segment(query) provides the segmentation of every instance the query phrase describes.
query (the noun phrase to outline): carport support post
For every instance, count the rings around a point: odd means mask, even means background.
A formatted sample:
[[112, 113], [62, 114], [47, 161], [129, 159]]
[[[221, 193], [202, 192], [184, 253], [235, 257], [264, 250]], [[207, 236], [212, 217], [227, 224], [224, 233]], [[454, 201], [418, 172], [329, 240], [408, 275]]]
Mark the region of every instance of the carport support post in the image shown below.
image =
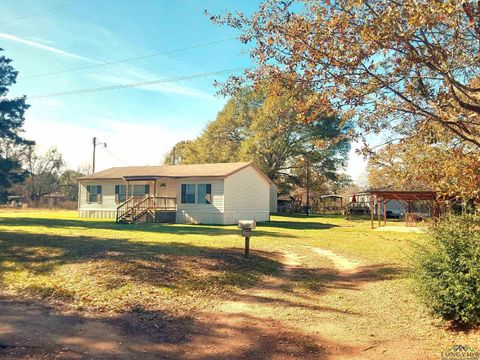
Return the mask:
[[245, 258], [248, 258], [249, 256], [249, 251], [250, 237], [245, 237]]
[[386, 205], [388, 201], [386, 202], [384, 199], [383, 204], [384, 208], [383, 209], [384, 225], [385, 226], [386, 226], [387, 216], [386, 217], [387, 206]]
[[377, 208], [378, 222], [378, 226], [381, 227], [381, 200], [377, 198]]
[[371, 215], [371, 227], [373, 230], [374, 226], [374, 197], [375, 196], [371, 195], [371, 201], [370, 205]]

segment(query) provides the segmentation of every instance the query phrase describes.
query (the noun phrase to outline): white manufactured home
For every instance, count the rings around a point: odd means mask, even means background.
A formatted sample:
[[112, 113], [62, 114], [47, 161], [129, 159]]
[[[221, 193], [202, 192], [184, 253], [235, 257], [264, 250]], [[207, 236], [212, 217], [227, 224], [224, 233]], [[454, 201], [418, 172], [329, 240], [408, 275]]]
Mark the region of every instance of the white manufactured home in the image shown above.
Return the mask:
[[258, 221], [267, 221], [271, 212], [276, 212], [277, 188], [269, 178], [253, 163], [219, 163], [213, 164], [116, 167], [78, 178], [79, 188], [79, 199], [78, 208], [80, 217], [114, 219], [118, 222], [155, 222], [213, 224], [235, 224], [241, 219], [250, 219]]

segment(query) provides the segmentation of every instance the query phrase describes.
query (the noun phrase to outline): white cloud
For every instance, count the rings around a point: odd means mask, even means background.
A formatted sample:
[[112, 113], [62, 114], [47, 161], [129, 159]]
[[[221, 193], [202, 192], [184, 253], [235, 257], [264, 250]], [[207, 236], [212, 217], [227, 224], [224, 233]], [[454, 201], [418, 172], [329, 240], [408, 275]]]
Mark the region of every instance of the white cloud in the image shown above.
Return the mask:
[[26, 39], [40, 43], [50, 44], [51, 45], [55, 43], [54, 41], [49, 40], [37, 37], [31, 36], [30, 36]]
[[34, 41], [25, 39], [17, 36], [5, 33], [0, 33], [0, 39], [4, 39], [24, 44], [31, 47], [37, 48], [53, 53], [66, 57], [73, 58], [86, 61], [93, 63], [98, 63], [98, 61], [89, 58], [73, 53], [62, 50], [51, 46], [45, 45], [39, 42]]
[[35, 140], [42, 151], [54, 146], [58, 148], [71, 168], [76, 168], [81, 165], [92, 161], [92, 140], [95, 135], [100, 141], [108, 143], [106, 149], [101, 146], [97, 149], [96, 166], [97, 171], [115, 166], [138, 165], [159, 165], [164, 155], [177, 141], [192, 138], [197, 134], [178, 131], [154, 125], [137, 124], [108, 119], [97, 119], [95, 128], [81, 125], [73, 124], [55, 120], [42, 120], [30, 117], [25, 123], [26, 137]]

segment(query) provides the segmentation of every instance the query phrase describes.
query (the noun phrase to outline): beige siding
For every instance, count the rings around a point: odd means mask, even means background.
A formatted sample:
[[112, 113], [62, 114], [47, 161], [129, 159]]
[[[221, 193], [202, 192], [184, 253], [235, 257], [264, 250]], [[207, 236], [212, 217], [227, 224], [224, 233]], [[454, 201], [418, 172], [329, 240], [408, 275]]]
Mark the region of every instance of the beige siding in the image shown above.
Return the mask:
[[[83, 181], [79, 183], [79, 210], [116, 210], [117, 206], [115, 199], [115, 185], [122, 184], [122, 181], [115, 181], [111, 180], [107, 181], [103, 180], [104, 181]], [[87, 185], [102, 185], [102, 199], [101, 203], [87, 203]]]
[[[212, 224], [224, 224], [224, 219], [223, 213], [224, 211], [224, 180], [222, 179], [211, 178], [211, 179], [206, 178], [196, 179], [188, 178], [190, 179], [177, 179], [176, 192], [177, 190], [177, 223]], [[181, 184], [211, 184], [212, 188], [212, 204], [181, 204]], [[195, 200], [198, 201], [197, 195]]]
[[[157, 180], [157, 196], [176, 197], [177, 203], [177, 223], [229, 224], [237, 223], [241, 219], [253, 219], [257, 221], [268, 221], [270, 209], [273, 209], [274, 197], [276, 202], [276, 191], [273, 197], [271, 183], [251, 165], [223, 179], [219, 178], [198, 178], [178, 179], [166, 178]], [[79, 182], [79, 216], [83, 217], [104, 218], [115, 218], [117, 205], [115, 201], [115, 185], [126, 184], [121, 180], [87, 180]], [[181, 188], [181, 184], [212, 184], [212, 204], [181, 204]], [[86, 185], [102, 185], [102, 203], [87, 203], [86, 199], [87, 195]], [[150, 190], [153, 194], [153, 185]], [[139, 181], [134, 183], [140, 185]], [[161, 187], [162, 182], [165, 186]]]
[[234, 224], [243, 219], [252, 219], [258, 221], [266, 221], [269, 219], [270, 207], [270, 182], [252, 166], [249, 166], [231, 175], [225, 179], [225, 224]]
[[[127, 185], [123, 180], [89, 180], [79, 182], [79, 203], [78, 205], [79, 217], [86, 218], [101, 218], [116, 219], [116, 210], [119, 204], [116, 203], [115, 192], [115, 185]], [[100, 203], [87, 203], [87, 185], [102, 185], [102, 199]], [[136, 185], [147, 184], [150, 182], [136, 182]]]
[[[164, 197], [171, 197], [176, 198], [177, 194], [177, 179], [165, 178], [163, 179], [158, 179], [157, 182], [157, 196]], [[161, 186], [163, 184], [166, 186]]]
[[[79, 201], [78, 208], [80, 217], [99, 218], [108, 218], [115, 219], [116, 215], [116, 210], [119, 205], [115, 200], [115, 185], [126, 185], [126, 182], [122, 180], [89, 180], [79, 182]], [[166, 195], [160, 195], [158, 196], [176, 197], [176, 179], [159, 179], [157, 182], [157, 194], [163, 193]], [[87, 203], [87, 185], [102, 185], [102, 199], [101, 203]], [[153, 196], [153, 181], [139, 181], [137, 182], [131, 182], [130, 185], [150, 185], [150, 192]], [[164, 187], [159, 187], [163, 182], [166, 186]]]

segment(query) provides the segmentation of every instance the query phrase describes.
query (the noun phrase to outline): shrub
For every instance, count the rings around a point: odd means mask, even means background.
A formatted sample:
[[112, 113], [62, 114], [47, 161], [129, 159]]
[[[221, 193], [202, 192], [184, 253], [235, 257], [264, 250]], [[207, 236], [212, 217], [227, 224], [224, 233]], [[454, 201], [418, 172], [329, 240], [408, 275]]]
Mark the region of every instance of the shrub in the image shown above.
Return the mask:
[[470, 327], [480, 324], [480, 217], [471, 215], [451, 216], [440, 221], [431, 231], [429, 237], [424, 245], [417, 248], [415, 259], [416, 263], [416, 277], [423, 296], [428, 306], [437, 314], [457, 325]]

